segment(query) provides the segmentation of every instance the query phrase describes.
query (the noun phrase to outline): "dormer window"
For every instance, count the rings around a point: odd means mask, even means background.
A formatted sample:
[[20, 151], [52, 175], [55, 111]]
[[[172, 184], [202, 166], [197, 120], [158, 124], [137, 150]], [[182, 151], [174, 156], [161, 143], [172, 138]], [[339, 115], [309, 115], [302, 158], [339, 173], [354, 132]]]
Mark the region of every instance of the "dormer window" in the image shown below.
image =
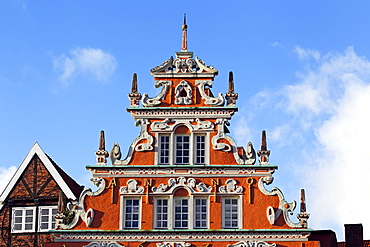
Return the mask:
[[166, 134], [158, 133], [158, 145], [157, 160], [157, 164], [162, 165], [202, 165], [207, 163], [208, 159], [206, 152], [207, 139], [209, 139], [207, 133], [178, 133], [181, 132], [187, 132], [183, 130], [188, 128], [182, 125], [183, 129], [174, 133]]

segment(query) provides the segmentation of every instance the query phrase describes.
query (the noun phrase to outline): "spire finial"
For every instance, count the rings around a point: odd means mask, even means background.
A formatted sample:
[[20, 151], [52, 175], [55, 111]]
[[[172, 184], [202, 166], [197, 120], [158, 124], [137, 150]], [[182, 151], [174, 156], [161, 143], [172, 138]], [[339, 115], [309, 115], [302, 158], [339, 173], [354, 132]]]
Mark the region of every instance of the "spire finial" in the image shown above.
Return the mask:
[[303, 189], [301, 189], [301, 197], [300, 212], [302, 213], [306, 213], [306, 203], [305, 194], [305, 190]]
[[132, 88], [131, 93], [136, 93], [138, 92], [137, 79], [137, 75], [135, 72], [133, 75], [132, 84]]
[[100, 150], [105, 150], [105, 137], [103, 129], [100, 133], [99, 149]]
[[234, 93], [234, 84], [233, 73], [231, 70], [229, 73], [229, 82], [228, 89], [228, 93]]
[[262, 134], [261, 147], [261, 151], [267, 151], [267, 146], [266, 135], [266, 131], [264, 130], [263, 129]]
[[184, 24], [182, 26], [182, 46], [181, 51], [183, 52], [187, 52], [187, 31], [186, 16], [186, 12], [184, 15]]

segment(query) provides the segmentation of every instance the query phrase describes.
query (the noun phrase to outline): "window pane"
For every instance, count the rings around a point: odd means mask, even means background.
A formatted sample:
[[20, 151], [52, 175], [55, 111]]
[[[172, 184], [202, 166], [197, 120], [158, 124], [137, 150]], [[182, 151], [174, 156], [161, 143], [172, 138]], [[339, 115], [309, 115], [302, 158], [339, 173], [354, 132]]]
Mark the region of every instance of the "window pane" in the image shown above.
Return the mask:
[[197, 135], [195, 139], [195, 163], [198, 164], [204, 164], [205, 162], [205, 136], [203, 135]]
[[202, 198], [200, 199], [196, 198], [195, 201], [195, 223], [194, 227], [197, 228], [207, 228], [207, 199]]
[[174, 222], [175, 228], [188, 228], [188, 199], [180, 198], [175, 198], [174, 201]]
[[159, 149], [160, 147], [159, 154], [159, 163], [162, 164], [169, 164], [169, 136], [160, 136], [159, 141]]
[[224, 213], [224, 220], [223, 218], [225, 228], [237, 228], [238, 226], [238, 213], [239, 215], [238, 208], [238, 199], [224, 199], [224, 203], [223, 207]]
[[139, 199], [126, 199], [125, 202], [124, 222], [124, 228], [138, 228], [139, 224], [139, 212], [140, 210], [139, 205]]
[[167, 216], [168, 208], [168, 200], [166, 199], [157, 199], [156, 202], [156, 228], [167, 228], [168, 226], [167, 222], [168, 214]]
[[176, 139], [176, 150], [175, 152], [176, 156], [175, 160], [176, 164], [189, 164], [190, 158], [190, 136], [188, 135], [180, 136], [182, 135], [177, 135], [175, 139]]

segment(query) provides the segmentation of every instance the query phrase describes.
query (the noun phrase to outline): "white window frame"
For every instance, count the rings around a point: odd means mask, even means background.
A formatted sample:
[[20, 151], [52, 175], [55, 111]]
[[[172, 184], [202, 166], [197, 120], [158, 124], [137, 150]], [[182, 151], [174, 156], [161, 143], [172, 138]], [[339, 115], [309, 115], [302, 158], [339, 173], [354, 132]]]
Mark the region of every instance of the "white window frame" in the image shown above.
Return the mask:
[[[14, 233], [33, 232], [35, 232], [36, 218], [36, 206], [32, 206], [34, 207], [13, 207], [12, 210], [12, 217], [11, 232]], [[25, 229], [26, 224], [25, 219], [26, 221], [26, 214], [25, 216], [26, 210], [32, 210], [32, 229]], [[18, 223], [20, 222], [16, 223], [14, 219], [19, 218], [19, 216], [15, 216], [16, 211], [22, 211], [21, 222], [20, 221], [21, 227], [20, 231], [15, 229], [15, 224], [20, 224]]]
[[[153, 222], [154, 224], [153, 228], [156, 229], [169, 229], [170, 225], [172, 225], [171, 222], [171, 211], [172, 213], [171, 206], [172, 206], [171, 201], [168, 197], [156, 197], [154, 201], [154, 214], [153, 212], [154, 218], [153, 216], [154, 220]], [[158, 219], [158, 214], [159, 216], [158, 209], [158, 201], [161, 200], [166, 200], [167, 202], [167, 211], [166, 215], [167, 219], [166, 220], [160, 219]], [[167, 224], [167, 227], [163, 227], [163, 223], [161, 223], [161, 226], [158, 226], [158, 221], [164, 222], [165, 220]], [[165, 215], [162, 210], [161, 215], [161, 216]]]
[[[156, 164], [161, 165], [200, 165], [209, 164], [209, 142], [210, 136], [208, 132], [175, 133], [171, 132], [172, 133], [156, 133], [156, 139], [158, 140], [157, 147], [157, 152], [155, 152], [155, 156]], [[189, 136], [189, 163], [176, 163], [176, 136]], [[169, 136], [169, 163], [161, 162], [161, 136]], [[204, 152], [204, 163], [197, 163], [197, 142], [196, 140], [197, 136], [204, 136], [204, 148], [202, 149]]]
[[[153, 229], [171, 229], [169, 230], [176, 229], [209, 229], [209, 215], [210, 211], [209, 204], [210, 206], [209, 200], [210, 200], [209, 196], [192, 196], [194, 195], [186, 196], [175, 196], [171, 195], [167, 197], [159, 196], [154, 197], [154, 208], [153, 213], [154, 217], [153, 224]], [[188, 199], [188, 227], [175, 227], [175, 199]], [[195, 227], [196, 216], [195, 207], [196, 207], [195, 203], [196, 199], [206, 199], [206, 227]], [[167, 227], [157, 227], [157, 218], [158, 200], [162, 200], [166, 198], [168, 207], [167, 214]]]
[[[194, 211], [193, 216], [193, 225], [194, 229], [208, 229], [209, 227], [209, 214], [210, 210], [209, 205], [209, 198], [207, 197], [194, 197], [193, 202], [194, 200], [193, 207]], [[195, 226], [198, 219], [197, 218], [197, 213], [198, 215], [196, 201], [197, 200], [199, 199], [200, 200], [206, 200], [206, 205], [205, 203], [206, 210], [205, 215], [206, 213], [206, 219], [202, 219], [199, 221], [204, 221], [206, 222], [205, 227], [200, 226], [200, 227]], [[200, 212], [201, 215], [204, 213]]]
[[[46, 232], [50, 230], [54, 230], [55, 228], [56, 221], [55, 219], [56, 211], [55, 214], [53, 214], [53, 210], [57, 211], [57, 206], [40, 206], [38, 210], [39, 214], [38, 215], [38, 231], [41, 232]], [[48, 219], [47, 222], [43, 221], [42, 216], [43, 218], [42, 211], [43, 210], [48, 210], [48, 216], [47, 214]], [[41, 227], [43, 223], [47, 223], [48, 224], [48, 228], [46, 229], [41, 229]], [[54, 228], [53, 226], [54, 223]]]
[[[242, 203], [241, 196], [226, 196], [222, 198], [222, 225], [223, 229], [241, 229], [242, 225]], [[236, 219], [237, 226], [234, 227], [226, 226], [226, 205], [225, 200], [229, 200], [227, 199], [234, 200], [232, 199], [237, 200], [237, 211], [236, 216], [237, 214], [237, 221]]]
[[[141, 197], [134, 197], [128, 196], [130, 197], [121, 197], [121, 203], [122, 207], [121, 210], [121, 214], [120, 221], [121, 229], [141, 229], [141, 224], [142, 204]], [[138, 221], [138, 226], [136, 227], [126, 227], [126, 206], [127, 200], [138, 200]], [[130, 220], [133, 221], [135, 220]]]

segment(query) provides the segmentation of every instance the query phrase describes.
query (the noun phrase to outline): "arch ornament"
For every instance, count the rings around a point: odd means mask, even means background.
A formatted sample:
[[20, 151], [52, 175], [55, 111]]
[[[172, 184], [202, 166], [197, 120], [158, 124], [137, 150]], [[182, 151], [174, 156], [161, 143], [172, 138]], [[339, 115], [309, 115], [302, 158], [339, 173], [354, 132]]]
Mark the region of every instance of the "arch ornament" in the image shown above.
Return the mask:
[[212, 189], [212, 186], [208, 186], [203, 183], [204, 182], [198, 183], [197, 184], [195, 178], [190, 178], [186, 179], [185, 177], [180, 177], [176, 179], [175, 178], [171, 178], [169, 179], [167, 184], [161, 184], [157, 187], [152, 187], [152, 192], [155, 194], [173, 194], [174, 191], [179, 188], [184, 188], [188, 190], [191, 194], [207, 194], [211, 193]]

